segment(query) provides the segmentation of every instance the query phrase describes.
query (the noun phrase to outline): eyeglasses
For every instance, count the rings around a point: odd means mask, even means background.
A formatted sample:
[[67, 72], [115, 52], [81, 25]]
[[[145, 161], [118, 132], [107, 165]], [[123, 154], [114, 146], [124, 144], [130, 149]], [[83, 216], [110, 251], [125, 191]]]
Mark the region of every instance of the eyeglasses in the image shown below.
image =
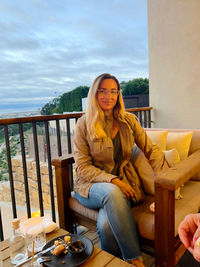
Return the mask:
[[109, 91], [105, 89], [100, 89], [102, 88], [98, 89], [97, 91], [100, 96], [104, 96], [108, 94], [111, 94], [111, 96], [118, 96], [120, 91], [115, 89], [113, 89], [110, 91]]

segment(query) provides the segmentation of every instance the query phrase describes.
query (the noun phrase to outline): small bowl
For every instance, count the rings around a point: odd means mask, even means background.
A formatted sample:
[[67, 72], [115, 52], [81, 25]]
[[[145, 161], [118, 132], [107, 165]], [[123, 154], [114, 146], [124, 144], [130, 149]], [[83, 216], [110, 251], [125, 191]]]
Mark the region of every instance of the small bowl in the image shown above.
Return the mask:
[[75, 254], [76, 255], [81, 254], [85, 251], [86, 247], [84, 243], [82, 241], [78, 240], [73, 242], [67, 245], [69, 246], [68, 250], [71, 254]]

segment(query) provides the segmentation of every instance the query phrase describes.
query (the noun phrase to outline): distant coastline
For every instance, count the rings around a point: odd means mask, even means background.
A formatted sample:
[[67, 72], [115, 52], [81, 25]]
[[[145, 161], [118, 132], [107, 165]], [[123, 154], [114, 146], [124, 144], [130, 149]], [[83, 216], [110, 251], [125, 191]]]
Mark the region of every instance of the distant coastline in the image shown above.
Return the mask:
[[16, 112], [12, 112], [5, 114], [0, 114], [0, 119], [7, 118], [26, 117], [30, 116], [34, 116], [41, 115], [40, 110], [33, 110], [31, 111], [26, 111]]

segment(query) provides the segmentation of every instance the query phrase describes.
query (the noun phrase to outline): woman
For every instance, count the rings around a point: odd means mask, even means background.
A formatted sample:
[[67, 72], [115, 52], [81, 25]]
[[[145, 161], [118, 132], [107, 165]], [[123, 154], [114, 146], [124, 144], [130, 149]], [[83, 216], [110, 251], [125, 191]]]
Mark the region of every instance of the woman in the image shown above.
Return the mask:
[[78, 201], [86, 207], [99, 210], [97, 225], [97, 231], [100, 238], [102, 249], [122, 258], [128, 262], [136, 266], [144, 266], [140, 258], [140, 252], [137, 229], [130, 207], [141, 200], [143, 196], [142, 188], [138, 177], [131, 162], [131, 157], [132, 149], [135, 143], [139, 146], [149, 160], [154, 170], [158, 171], [163, 167], [164, 161], [164, 156], [157, 146], [153, 146], [145, 131], [140, 125], [136, 117], [132, 114], [125, 112], [122, 95], [119, 83], [117, 79], [109, 74], [102, 74], [95, 79], [88, 93], [88, 103], [85, 115], [80, 118], [77, 123], [74, 139], [74, 156], [76, 165], [77, 177], [75, 184], [76, 197]]

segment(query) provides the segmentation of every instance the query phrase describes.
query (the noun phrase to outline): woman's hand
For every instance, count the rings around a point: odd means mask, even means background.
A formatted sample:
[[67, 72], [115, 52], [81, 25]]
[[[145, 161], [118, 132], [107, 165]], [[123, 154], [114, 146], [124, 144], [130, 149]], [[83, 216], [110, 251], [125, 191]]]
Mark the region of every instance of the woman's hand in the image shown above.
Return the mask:
[[128, 184], [127, 184], [119, 179], [117, 178], [113, 178], [115, 179], [112, 179], [111, 183], [112, 183], [118, 186], [122, 192], [126, 197], [129, 201], [130, 198], [134, 199], [135, 195], [135, 193], [132, 187]]

